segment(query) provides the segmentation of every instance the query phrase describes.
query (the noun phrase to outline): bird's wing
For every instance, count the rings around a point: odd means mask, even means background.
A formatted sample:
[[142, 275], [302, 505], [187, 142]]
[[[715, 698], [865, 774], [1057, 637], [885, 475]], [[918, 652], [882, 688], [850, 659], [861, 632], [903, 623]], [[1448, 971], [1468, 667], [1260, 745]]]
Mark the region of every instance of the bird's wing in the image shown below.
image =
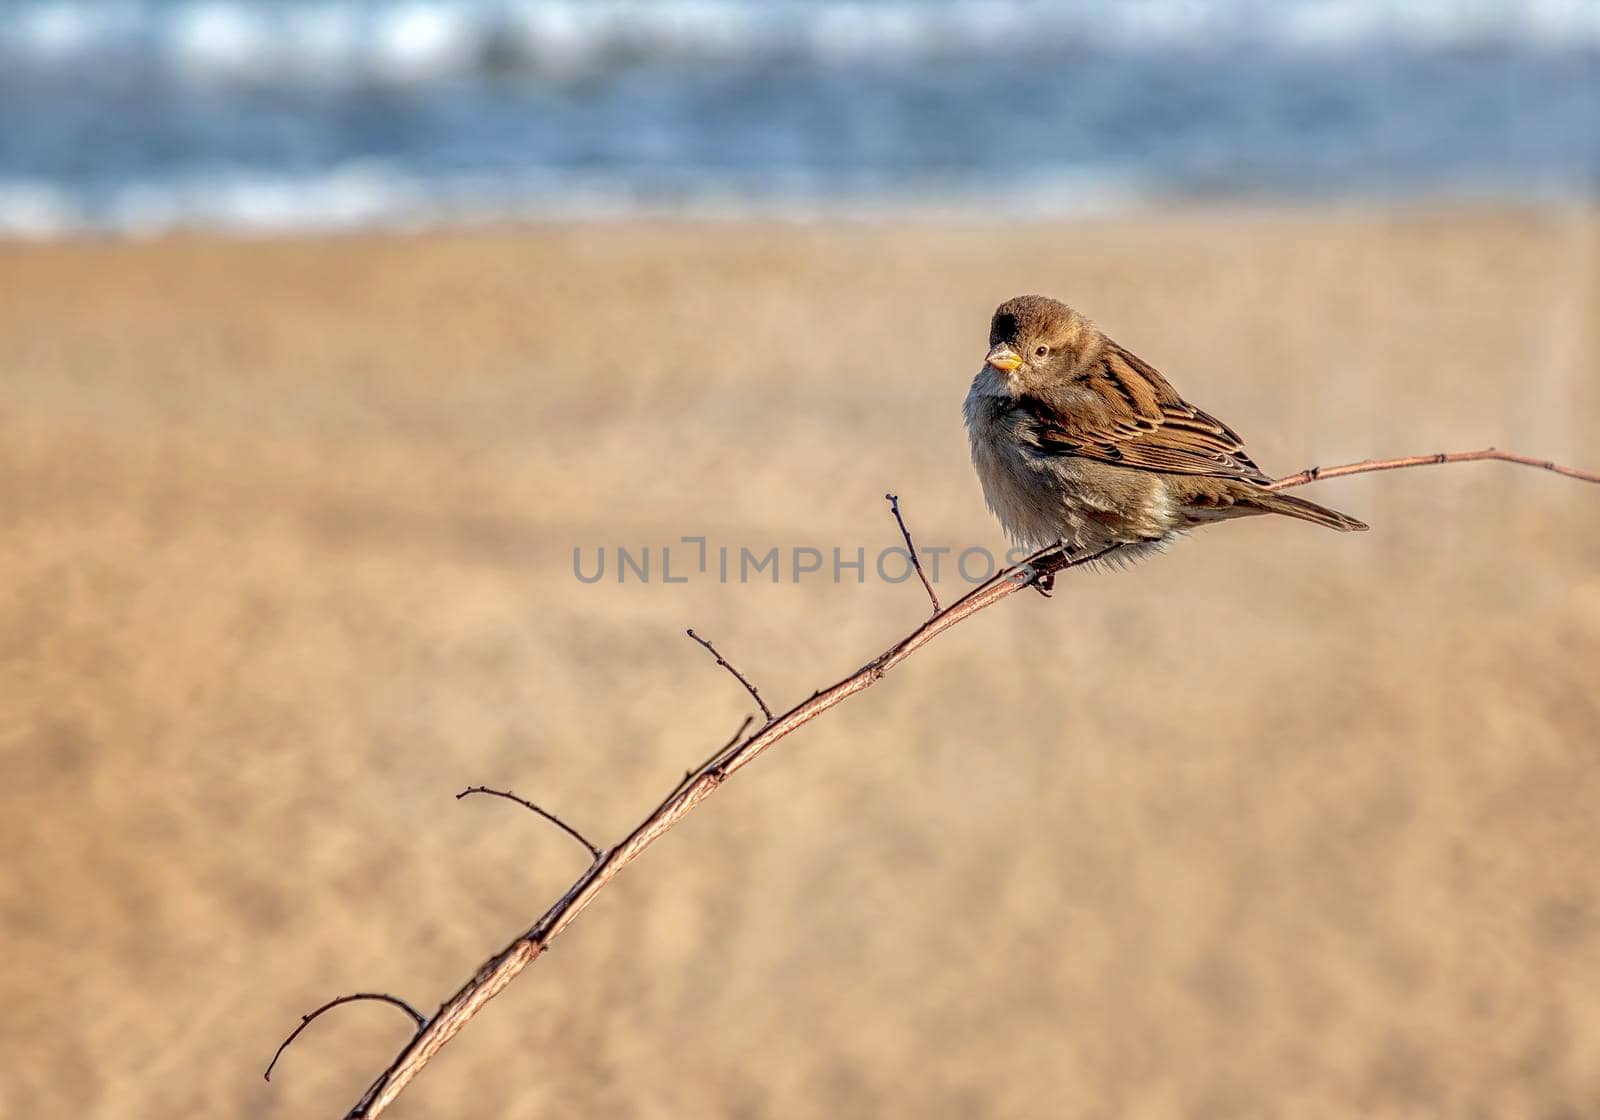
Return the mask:
[[1100, 361], [1081, 383], [1099, 398], [1097, 407], [1064, 411], [1034, 397], [1021, 401], [1031, 414], [1039, 446], [1045, 453], [1077, 456], [1133, 469], [1239, 479], [1256, 482], [1271, 481], [1245, 452], [1240, 437], [1226, 425], [1183, 400], [1157, 370], [1117, 345], [1109, 342]]

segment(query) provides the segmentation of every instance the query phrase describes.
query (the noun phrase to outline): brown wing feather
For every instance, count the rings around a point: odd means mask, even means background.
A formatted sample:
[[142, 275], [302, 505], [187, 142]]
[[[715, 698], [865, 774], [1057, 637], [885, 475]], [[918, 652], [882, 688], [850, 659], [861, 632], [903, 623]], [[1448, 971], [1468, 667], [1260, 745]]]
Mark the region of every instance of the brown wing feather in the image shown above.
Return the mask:
[[1106, 408], [1094, 410], [1073, 409], [1071, 415], [1032, 397], [1022, 402], [1035, 417], [1040, 447], [1049, 452], [1078, 456], [1136, 469], [1264, 482], [1270, 480], [1249, 457], [1239, 436], [1223, 423], [1183, 400], [1161, 374], [1135, 355], [1108, 341], [1101, 361], [1085, 380], [1086, 386], [1105, 400]]

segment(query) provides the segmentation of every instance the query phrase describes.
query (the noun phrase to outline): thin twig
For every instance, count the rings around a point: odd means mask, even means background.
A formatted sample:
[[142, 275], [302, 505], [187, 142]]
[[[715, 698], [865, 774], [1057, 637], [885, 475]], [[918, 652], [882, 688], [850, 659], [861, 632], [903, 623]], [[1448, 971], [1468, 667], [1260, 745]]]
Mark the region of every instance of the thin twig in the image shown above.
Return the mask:
[[710, 768], [740, 741], [755, 718], [747, 715], [738, 729], [730, 739], [693, 768], [685, 771], [682, 778], [657, 807], [657, 811], [675, 796], [696, 777]]
[[686, 631], [687, 635], [710, 652], [718, 664], [732, 674], [753, 698], [760, 708], [768, 722], [772, 721], [773, 713], [756, 689], [742, 673], [721, 655], [710, 641], [700, 636], [691, 628]]
[[456, 795], [456, 799], [460, 800], [471, 794], [484, 794], [510, 800], [530, 810], [561, 829], [586, 847], [595, 859], [599, 859], [602, 853], [600, 849], [588, 840], [583, 834], [554, 814], [508, 790], [502, 791], [483, 786], [474, 786], [466, 789]]
[[388, 1003], [401, 1009], [411, 1016], [417, 1028], [413, 1038], [427, 1026], [427, 1020], [408, 1002], [398, 997], [384, 993], [368, 993], [362, 992], [349, 994], [333, 999], [301, 1017], [301, 1022], [278, 1047], [264, 1072], [264, 1079], [270, 1082], [270, 1076], [277, 1062], [284, 1052], [312, 1022], [326, 1012], [342, 1004], [359, 1001], [375, 1001]]
[[1482, 450], [1421, 455], [1384, 459], [1375, 459], [1325, 468], [1314, 467], [1276, 480], [1266, 487], [1273, 490], [1290, 488], [1316, 481], [1356, 474], [1450, 463], [1491, 460], [1533, 467], [1590, 483], [1600, 483], [1600, 475], [1536, 458], [1489, 447]]
[[887, 492], [884, 496], [891, 506], [891, 511], [905, 541], [911, 565], [920, 579], [930, 600], [934, 615], [942, 609], [932, 584], [922, 568], [914, 543], [900, 511], [897, 495]]
[[[441, 1048], [561, 934], [611, 880], [730, 777], [789, 734], [850, 697], [872, 686], [894, 667], [946, 631], [1045, 576], [1090, 562], [1098, 557], [1069, 558], [1059, 546], [1052, 546], [1001, 572], [937, 614], [860, 669], [769, 721], [747, 740], [736, 740], [680, 786], [637, 826], [629, 836], [590, 865], [540, 919], [489, 960], [437, 1012], [365, 1091], [346, 1118], [375, 1118], [393, 1102]], [[1600, 476], [1528, 457], [1492, 450], [1374, 461], [1304, 471], [1275, 481], [1271, 488], [1284, 489], [1331, 477], [1438, 463], [1491, 458], [1543, 468], [1587, 481], [1600, 481]]]

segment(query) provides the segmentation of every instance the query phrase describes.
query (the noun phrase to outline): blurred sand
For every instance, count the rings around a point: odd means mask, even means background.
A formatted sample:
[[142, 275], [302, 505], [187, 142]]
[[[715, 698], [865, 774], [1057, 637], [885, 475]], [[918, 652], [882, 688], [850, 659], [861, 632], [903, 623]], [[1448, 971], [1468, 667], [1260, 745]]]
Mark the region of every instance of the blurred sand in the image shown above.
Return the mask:
[[[880, 495], [896, 489], [921, 543], [1001, 545], [967, 461], [959, 410], [994, 303], [1027, 289], [1068, 297], [1242, 432], [1267, 469], [1492, 443], [1600, 468], [1600, 227], [1593, 212], [1191, 215], [1059, 226], [601, 228], [250, 244], [202, 239], [0, 248], [0, 838], [8, 868], [0, 878], [0, 1112], [8, 1116], [339, 1116], [407, 1032], [391, 1008], [346, 1007], [311, 1028], [265, 1086], [259, 1070], [301, 1011], [345, 990], [393, 990], [430, 1009], [544, 907], [585, 861], [577, 845], [510, 804], [450, 797], [480, 781], [532, 795], [604, 841], [616, 838], [751, 706], [681, 629], [705, 632], [777, 701], [788, 702], [856, 667], [924, 616], [915, 584], [578, 584], [571, 551], [708, 534], [713, 546], [881, 548], [898, 542]], [[744, 773], [631, 871], [422, 1076], [392, 1115], [415, 1117], [1573, 1117], [1600, 1113], [1600, 491], [1531, 470], [1475, 464], [1340, 481], [1304, 491], [1373, 523], [1364, 537], [1267, 520], [1219, 527], [1128, 573], [1067, 578], [1052, 602], [1021, 596], [966, 624]]]

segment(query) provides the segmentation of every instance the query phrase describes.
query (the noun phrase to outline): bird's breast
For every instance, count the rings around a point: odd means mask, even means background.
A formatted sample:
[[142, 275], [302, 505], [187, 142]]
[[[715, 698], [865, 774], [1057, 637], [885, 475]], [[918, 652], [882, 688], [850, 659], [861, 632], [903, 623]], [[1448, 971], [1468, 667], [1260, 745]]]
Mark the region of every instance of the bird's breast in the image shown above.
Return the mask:
[[1076, 549], [1098, 550], [1112, 543], [1154, 542], [1179, 528], [1175, 511], [1160, 474], [1128, 469], [1068, 455], [1041, 452], [1032, 430], [1032, 418], [1008, 399], [984, 392], [981, 377], [967, 399], [966, 413], [972, 457], [987, 503], [1008, 535], [1021, 546], [1036, 548], [1064, 539]]
[[1061, 486], [1062, 476], [1032, 445], [1027, 416], [1013, 407], [1011, 400], [984, 393], [977, 382], [967, 400], [966, 414], [972, 458], [988, 505], [1009, 537], [1024, 547], [1041, 547], [1064, 537], [1075, 538], [1074, 519]]

